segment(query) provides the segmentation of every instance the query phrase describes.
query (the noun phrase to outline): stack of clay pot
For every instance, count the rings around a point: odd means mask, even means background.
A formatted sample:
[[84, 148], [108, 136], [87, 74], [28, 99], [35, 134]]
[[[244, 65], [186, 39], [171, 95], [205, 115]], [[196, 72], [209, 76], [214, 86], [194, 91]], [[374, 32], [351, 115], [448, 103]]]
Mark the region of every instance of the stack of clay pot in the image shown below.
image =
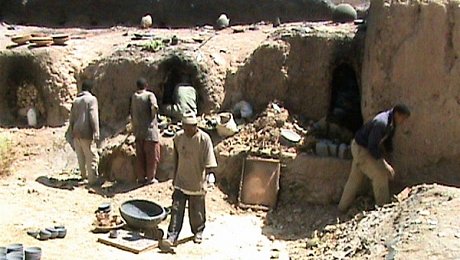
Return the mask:
[[54, 44], [57, 45], [64, 45], [70, 38], [71, 37], [67, 34], [58, 34], [50, 36], [46, 34], [42, 33], [32, 33], [34, 34], [30, 34], [18, 35], [14, 36], [10, 39], [16, 44], [21, 45], [25, 44], [29, 42], [33, 44], [38, 47], [47, 46]]
[[57, 35], [53, 35], [52, 37], [54, 44], [59, 45], [65, 45], [65, 44], [70, 38], [71, 37], [67, 34], [55, 34]]
[[25, 116], [25, 113], [26, 115], [28, 109], [33, 108], [37, 109], [40, 114], [44, 114], [45, 112], [45, 107], [43, 102], [39, 95], [39, 93], [37, 89], [34, 85], [27, 83], [22, 84], [24, 85], [19, 86], [16, 93], [17, 99], [17, 105], [19, 110], [19, 114]]

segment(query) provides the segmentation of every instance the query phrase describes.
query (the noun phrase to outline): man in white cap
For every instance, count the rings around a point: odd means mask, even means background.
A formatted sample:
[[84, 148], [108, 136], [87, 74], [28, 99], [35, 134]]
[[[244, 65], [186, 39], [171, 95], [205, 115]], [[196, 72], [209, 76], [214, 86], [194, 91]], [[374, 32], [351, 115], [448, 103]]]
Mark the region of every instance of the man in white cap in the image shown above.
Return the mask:
[[183, 131], [178, 132], [174, 140], [175, 163], [176, 167], [173, 178], [174, 191], [172, 196], [173, 202], [171, 212], [171, 220], [168, 229], [167, 239], [163, 241], [163, 249], [168, 250], [176, 244], [180, 232], [182, 228], [186, 202], [188, 201], [188, 210], [191, 229], [194, 235], [194, 243], [201, 243], [206, 220], [205, 213], [205, 181], [207, 176], [212, 173], [212, 168], [217, 167], [217, 163], [213, 148], [212, 140], [209, 135], [197, 127], [197, 119], [195, 113], [188, 113], [183, 115], [182, 121], [183, 127]]

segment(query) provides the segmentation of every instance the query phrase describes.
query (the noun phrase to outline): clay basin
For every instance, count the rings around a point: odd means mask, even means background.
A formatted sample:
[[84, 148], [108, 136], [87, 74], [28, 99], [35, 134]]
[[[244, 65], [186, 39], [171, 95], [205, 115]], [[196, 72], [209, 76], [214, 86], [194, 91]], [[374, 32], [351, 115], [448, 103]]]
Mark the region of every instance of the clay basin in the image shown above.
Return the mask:
[[131, 200], [123, 203], [120, 207], [120, 213], [122, 217], [126, 222], [128, 226], [138, 229], [152, 229], [156, 228], [159, 223], [165, 219], [167, 215], [165, 209], [161, 206], [153, 202], [145, 200]]
[[17, 35], [12, 37], [11, 40], [15, 43], [19, 45], [25, 44], [26, 43], [31, 39], [31, 35], [27, 34], [23, 35]]

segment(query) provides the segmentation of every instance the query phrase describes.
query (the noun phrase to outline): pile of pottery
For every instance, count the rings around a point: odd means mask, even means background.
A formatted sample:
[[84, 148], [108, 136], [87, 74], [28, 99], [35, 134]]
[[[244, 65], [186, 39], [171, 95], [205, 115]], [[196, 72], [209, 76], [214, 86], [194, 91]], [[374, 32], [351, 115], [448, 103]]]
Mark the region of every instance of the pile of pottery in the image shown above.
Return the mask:
[[99, 206], [95, 213], [96, 220], [93, 223], [95, 230], [107, 230], [117, 228], [124, 224], [123, 220], [122, 220], [121, 216], [114, 214], [112, 214], [111, 209], [111, 207], [109, 203], [104, 203]]
[[31, 230], [27, 231], [27, 234], [33, 237], [42, 241], [45, 241], [51, 239], [55, 239], [57, 238], [62, 239], [66, 237], [67, 233], [67, 229], [63, 226], [56, 226], [52, 227], [49, 227], [44, 229], [36, 230]]
[[25, 83], [18, 87], [16, 92], [18, 111], [19, 115], [26, 116], [27, 110], [30, 108], [36, 108], [39, 112], [42, 116], [45, 112], [45, 108], [44, 103], [41, 98], [37, 89], [37, 87], [29, 83]]
[[223, 141], [223, 149], [231, 153], [235, 150], [241, 151], [242, 150], [249, 151], [252, 155], [275, 158], [280, 158], [283, 153], [296, 153], [298, 146], [302, 145], [306, 131], [301, 127], [289, 116], [289, 112], [275, 102], [268, 105], [265, 111], [262, 112], [254, 122], [247, 124], [236, 134], [228, 138]]
[[24, 248], [22, 244], [11, 244], [6, 247], [0, 247], [0, 260], [40, 260], [42, 251], [41, 248], [37, 247], [29, 247], [24, 250]]
[[182, 130], [182, 123], [183, 122], [179, 121], [177, 123], [173, 123], [171, 119], [172, 118], [166, 117], [168, 116], [159, 115], [158, 118], [158, 127], [161, 135], [165, 137], [174, 137], [178, 131]]
[[37, 47], [49, 46], [53, 44], [58, 45], [65, 45], [66, 43], [70, 38], [71, 37], [67, 34], [58, 34], [49, 36], [45, 34], [39, 33], [35, 33], [37, 34], [28, 34], [16, 35], [11, 38], [12, 41], [18, 45], [24, 45], [30, 42], [32, 44]]

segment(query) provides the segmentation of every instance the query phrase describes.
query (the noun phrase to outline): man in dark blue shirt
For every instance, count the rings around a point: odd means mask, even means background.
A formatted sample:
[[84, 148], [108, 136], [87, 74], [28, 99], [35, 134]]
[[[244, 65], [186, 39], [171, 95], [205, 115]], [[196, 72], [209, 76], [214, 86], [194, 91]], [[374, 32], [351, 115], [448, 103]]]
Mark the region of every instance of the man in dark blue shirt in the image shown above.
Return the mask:
[[386, 155], [392, 152], [392, 139], [394, 135], [396, 127], [402, 124], [410, 115], [410, 111], [406, 105], [400, 104], [395, 106], [391, 109], [378, 114], [370, 121], [365, 124], [356, 134], [351, 146], [353, 158], [352, 167], [349, 177], [344, 189], [339, 205], [339, 210], [343, 211], [347, 210], [355, 198], [357, 192], [365, 176], [369, 177], [372, 183], [375, 201], [377, 205], [382, 205], [386, 203], [390, 200], [389, 194], [388, 181], [394, 177], [394, 170], [390, 164], [385, 160]]

